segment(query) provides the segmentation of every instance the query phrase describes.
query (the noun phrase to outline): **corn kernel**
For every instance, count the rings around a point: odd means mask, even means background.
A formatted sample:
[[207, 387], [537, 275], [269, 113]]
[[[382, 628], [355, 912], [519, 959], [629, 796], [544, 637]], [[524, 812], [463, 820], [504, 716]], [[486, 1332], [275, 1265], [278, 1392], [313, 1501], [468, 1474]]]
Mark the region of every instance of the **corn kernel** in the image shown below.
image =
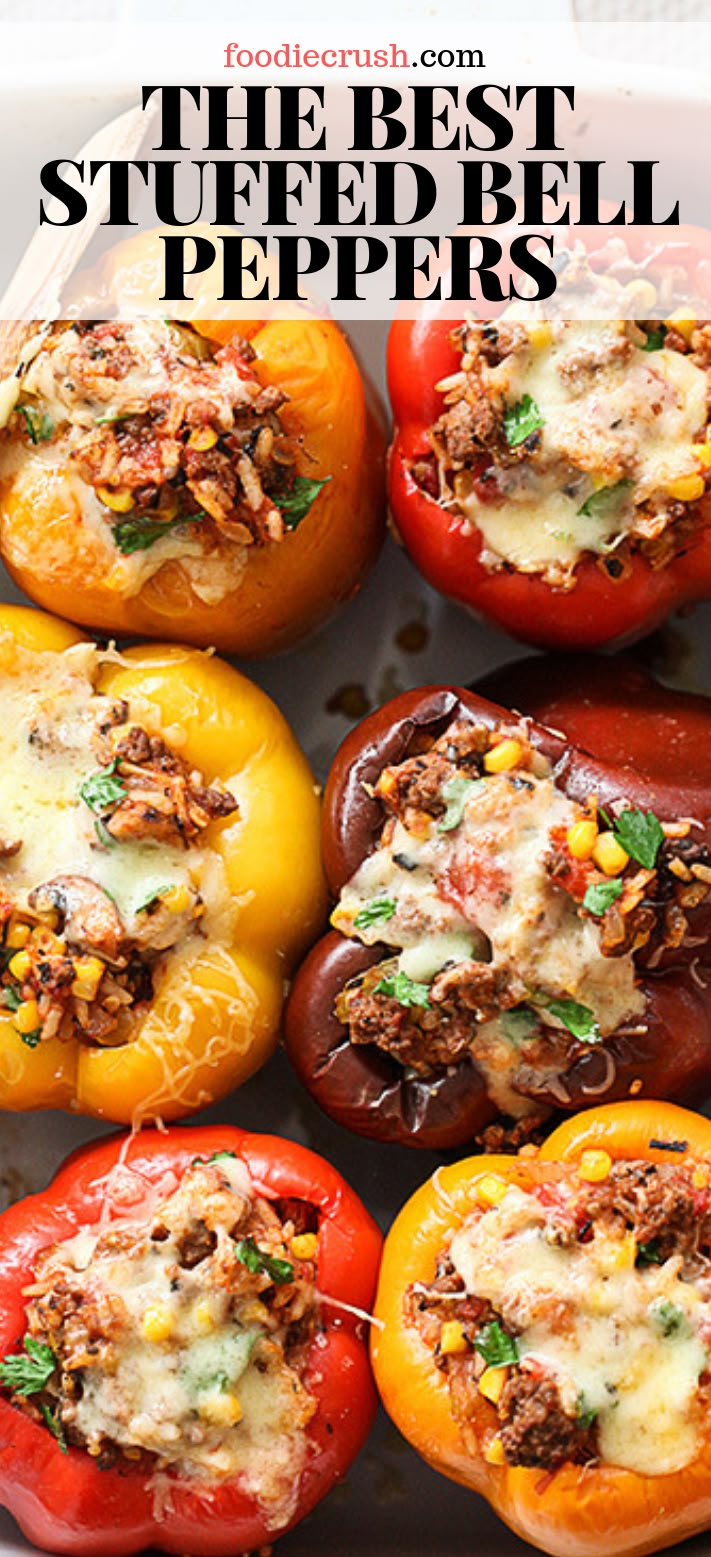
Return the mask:
[[147, 1341], [156, 1344], [167, 1340], [173, 1332], [173, 1320], [169, 1310], [163, 1305], [155, 1304], [147, 1307], [141, 1318], [141, 1330], [144, 1337]]
[[684, 339], [689, 344], [692, 334], [696, 326], [696, 320], [685, 317], [683, 306], [674, 311], [670, 317], [664, 321], [667, 327], [676, 330]]
[[75, 977], [71, 986], [71, 993], [78, 998], [87, 1001], [91, 1001], [95, 999], [101, 979], [106, 967], [100, 958], [93, 956], [77, 957], [74, 961]]
[[528, 331], [529, 341], [532, 347], [536, 349], [542, 349], [549, 345], [552, 339], [552, 332], [550, 324], [546, 321], [538, 321], [528, 325]]
[[40, 1025], [38, 1006], [36, 1000], [31, 999], [21, 1003], [13, 1016], [13, 1023], [22, 1036], [35, 1032]]
[[184, 912], [189, 908], [192, 900], [190, 892], [187, 886], [182, 884], [171, 887], [168, 891], [161, 894], [161, 901], [170, 912], [176, 914]]
[[315, 1256], [317, 1251], [318, 1243], [317, 1235], [314, 1233], [305, 1233], [294, 1236], [291, 1240], [290, 1247], [291, 1251], [296, 1258], [300, 1260], [312, 1260]]
[[193, 1310], [193, 1319], [197, 1329], [207, 1333], [215, 1328], [215, 1315], [213, 1305], [209, 1298], [202, 1298], [195, 1306]]
[[628, 298], [638, 312], [639, 317], [645, 317], [656, 303], [657, 297], [656, 287], [648, 280], [644, 278], [638, 278], [627, 283], [624, 289]]
[[239, 1401], [235, 1395], [229, 1392], [204, 1397], [200, 1400], [198, 1408], [200, 1417], [214, 1425], [225, 1427], [236, 1425], [241, 1419], [243, 1414]]
[[692, 1174], [692, 1185], [695, 1189], [700, 1190], [708, 1187], [709, 1181], [709, 1172], [704, 1168], [696, 1168]]
[[484, 755], [484, 768], [486, 772], [493, 774], [509, 771], [515, 767], [520, 760], [523, 750], [520, 742], [512, 738], [500, 742]]
[[569, 850], [573, 858], [582, 861], [589, 859], [592, 855], [598, 838], [598, 828], [596, 822], [590, 819], [584, 819], [574, 823], [567, 831], [567, 842]]
[[6, 938], [6, 945], [8, 949], [17, 949], [25, 947], [30, 937], [30, 928], [29, 924], [22, 922], [18, 922], [10, 926]]
[[629, 1233], [620, 1238], [612, 1238], [601, 1240], [597, 1255], [598, 1264], [605, 1274], [611, 1274], [617, 1271], [634, 1269], [637, 1253], [637, 1243], [634, 1233]]
[[487, 1367], [479, 1380], [479, 1393], [494, 1404], [498, 1403], [507, 1377], [508, 1368], [500, 1367]]
[[707, 440], [702, 443], [694, 446], [694, 451], [704, 468], [711, 468], [711, 441]]
[[113, 512], [124, 513], [129, 512], [135, 505], [134, 495], [129, 488], [118, 488], [114, 489], [101, 485], [96, 490], [100, 501]]
[[497, 1435], [489, 1443], [484, 1451], [484, 1460], [488, 1463], [494, 1465], [504, 1465], [506, 1459], [501, 1438]]
[[629, 862], [629, 856], [612, 832], [608, 831], [599, 835], [592, 853], [592, 860], [605, 875], [612, 877], [619, 875]]
[[507, 1183], [493, 1174], [486, 1174], [476, 1182], [475, 1188], [477, 1199], [484, 1205], [493, 1206], [499, 1204], [503, 1199], [508, 1189]]
[[53, 909], [40, 912], [41, 923], [32, 930], [32, 938], [33, 940], [47, 930], [56, 931], [60, 921], [60, 916], [57, 910]]
[[440, 1338], [440, 1351], [442, 1355], [450, 1355], [464, 1352], [468, 1350], [468, 1343], [461, 1324], [456, 1320], [443, 1322]]
[[56, 935], [46, 924], [35, 926], [30, 935], [30, 943], [46, 955], [62, 956], [66, 951], [66, 940]]
[[612, 1159], [608, 1151], [597, 1149], [583, 1150], [578, 1168], [578, 1175], [587, 1182], [597, 1183], [602, 1181], [608, 1177], [612, 1167]]
[[30, 970], [31, 964], [31, 958], [29, 953], [25, 950], [18, 950], [10, 960], [8, 965], [9, 971], [13, 978], [21, 981], [25, 979]]
[[679, 501], [686, 502], [694, 502], [705, 493], [705, 479], [699, 474], [681, 477], [671, 483], [668, 488], [669, 496]]
[[191, 431], [188, 441], [189, 446], [199, 452], [203, 452], [212, 448], [218, 441], [218, 433], [212, 428], [208, 426]]

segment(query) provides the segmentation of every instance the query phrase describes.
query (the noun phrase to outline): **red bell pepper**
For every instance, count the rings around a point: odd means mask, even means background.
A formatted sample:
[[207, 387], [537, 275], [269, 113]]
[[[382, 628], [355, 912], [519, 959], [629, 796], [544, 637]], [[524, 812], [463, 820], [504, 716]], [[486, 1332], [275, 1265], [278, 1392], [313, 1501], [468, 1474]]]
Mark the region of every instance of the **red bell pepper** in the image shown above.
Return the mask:
[[[413, 466], [432, 455], [429, 432], [445, 407], [435, 385], [460, 369], [460, 356], [452, 342], [452, 332], [460, 321], [453, 318], [451, 301], [423, 302], [416, 318], [394, 320], [388, 341], [388, 380], [394, 420], [394, 435], [389, 457], [389, 497], [396, 532], [423, 576], [439, 591], [526, 642], [555, 649], [584, 649], [630, 642], [652, 630], [679, 606], [711, 596], [711, 511], [708, 495], [698, 504], [696, 528], [685, 548], [656, 569], [635, 549], [621, 577], [613, 579], [591, 553], [583, 553], [576, 566], [574, 587], [566, 590], [554, 587], [540, 576], [507, 567], [492, 571], [482, 560], [481, 531], [462, 527], [462, 514], [446, 507], [414, 478]], [[687, 272], [689, 295], [704, 301], [711, 296], [711, 234], [692, 227], [680, 227], [672, 239], [660, 241], [655, 229], [611, 230], [574, 228], [570, 238], [584, 245], [593, 271], [608, 261], [607, 245], [623, 241], [641, 276], [654, 278], [664, 267], [681, 267]], [[499, 305], [486, 305], [483, 316], [491, 317], [501, 312]], [[487, 486], [476, 487], [481, 501], [487, 500]]]
[[[665, 690], [631, 662], [579, 659], [564, 667], [550, 657], [503, 669], [474, 692], [455, 688], [424, 688], [398, 696], [361, 723], [346, 739], [336, 757], [327, 783], [323, 829], [324, 863], [334, 899], [378, 844], [386, 813], [372, 790], [383, 770], [423, 751], [454, 722], [474, 722], [491, 728], [512, 722], [511, 705], [538, 722], [522, 721], [531, 743], [551, 761], [556, 788], [577, 803], [596, 793], [600, 806], [638, 808], [668, 822], [692, 819], [688, 837], [700, 845], [711, 844], [711, 704], [707, 698]], [[481, 1070], [469, 1052], [456, 1063], [433, 1068], [429, 1075], [415, 1074], [373, 1041], [354, 1044], [335, 1007], [344, 986], [390, 955], [387, 944], [365, 945], [356, 937], [332, 931], [316, 944], [297, 974], [286, 1012], [286, 1046], [297, 1073], [324, 1110], [341, 1124], [364, 1135], [414, 1146], [444, 1148], [471, 1141], [502, 1118]], [[547, 1076], [521, 1083], [523, 1092], [551, 1111], [571, 1110], [640, 1094], [692, 1101], [704, 1098], [711, 1083], [711, 905], [708, 899], [689, 911], [689, 930], [682, 945], [653, 956], [645, 945], [634, 951], [635, 979], [645, 998], [644, 1015], [633, 1028], [622, 1027], [599, 1043], [573, 1042], [562, 1064], [558, 1061]]]
[[[376, 1406], [365, 1343], [356, 1317], [328, 1303], [329, 1298], [364, 1309], [371, 1305], [382, 1238], [365, 1208], [332, 1166], [299, 1144], [222, 1125], [195, 1128], [173, 1128], [168, 1135], [149, 1130], [132, 1139], [116, 1134], [73, 1153], [46, 1190], [15, 1204], [0, 1217], [0, 1353], [15, 1352], [26, 1328], [24, 1292], [41, 1249], [95, 1226], [106, 1210], [106, 1176], [117, 1170], [112, 1200], [126, 1216], [135, 1200], [170, 1174], [180, 1176], [196, 1157], [227, 1150], [242, 1159], [260, 1196], [296, 1198], [316, 1208], [319, 1228], [318, 1290], [323, 1299], [321, 1320], [310, 1346], [303, 1383], [318, 1400], [318, 1409], [306, 1429], [311, 1446], [288, 1529], [302, 1518], [345, 1473], [366, 1438]], [[50, 1551], [118, 1557], [149, 1546], [197, 1557], [230, 1557], [263, 1546], [271, 1537], [263, 1511], [233, 1480], [211, 1486], [206, 1497], [204, 1482], [171, 1479], [170, 1511], [160, 1518], [149, 1476], [127, 1462], [103, 1471], [82, 1447], [63, 1449], [49, 1431], [22, 1412], [5, 1392], [0, 1397], [0, 1503], [9, 1509], [30, 1541]]]

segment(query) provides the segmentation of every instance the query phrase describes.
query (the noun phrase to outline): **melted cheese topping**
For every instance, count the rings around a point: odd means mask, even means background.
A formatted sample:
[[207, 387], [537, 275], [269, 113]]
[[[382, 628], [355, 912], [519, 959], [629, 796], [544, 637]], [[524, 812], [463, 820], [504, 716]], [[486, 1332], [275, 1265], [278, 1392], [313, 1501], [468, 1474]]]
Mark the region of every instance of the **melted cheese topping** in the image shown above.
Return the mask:
[[[146, 927], [136, 913], [158, 889], [188, 884], [206, 896], [208, 926], [222, 915], [228, 891], [221, 861], [212, 849], [145, 840], [128, 840], [107, 848], [97, 836], [95, 815], [81, 797], [79, 788], [99, 767], [95, 748], [97, 703], [94, 686], [101, 654], [91, 644], [81, 644], [62, 653], [36, 653], [21, 649], [7, 640], [2, 642], [3, 661], [12, 674], [0, 674], [0, 833], [4, 839], [22, 839], [19, 853], [0, 860], [0, 883], [21, 908], [35, 887], [61, 874], [81, 875], [97, 883], [113, 897], [129, 936]], [[159, 734], [154, 711], [147, 704], [139, 713], [151, 733]], [[132, 704], [132, 716], [140, 711]]]
[[683, 1469], [698, 1453], [701, 1415], [698, 1397], [698, 1379], [707, 1366], [711, 1305], [696, 1285], [680, 1278], [681, 1257], [675, 1256], [660, 1266], [637, 1269], [625, 1264], [625, 1240], [605, 1236], [599, 1228], [590, 1243], [559, 1248], [545, 1237], [546, 1212], [539, 1200], [515, 1187], [509, 1189], [499, 1207], [457, 1231], [450, 1247], [451, 1259], [467, 1290], [488, 1301], [516, 1331], [520, 1361], [532, 1359], [555, 1376], [564, 1407], [572, 1416], [580, 1406], [595, 1413], [601, 1459], [644, 1475], [664, 1475]]
[[[522, 1003], [532, 991], [554, 998], [572, 998], [592, 1010], [603, 1035], [612, 1033], [627, 1019], [644, 1011], [643, 998], [636, 986], [632, 953], [611, 959], [602, 955], [599, 927], [592, 918], [582, 917], [569, 895], [553, 886], [544, 866], [552, 828], [571, 826], [577, 810], [549, 778], [535, 778], [528, 772], [521, 787], [516, 787], [503, 775], [492, 775], [472, 785], [460, 827], [444, 833], [433, 820], [415, 834], [396, 821], [391, 839], [368, 856], [344, 890], [331, 920], [337, 929], [370, 945], [382, 942], [400, 950], [399, 966], [411, 979], [428, 981], [443, 965], [473, 956], [507, 972]], [[396, 904], [391, 918], [356, 928], [355, 919], [372, 900], [385, 897]], [[408, 869], [397, 863], [398, 856], [414, 868]]]
[[[480, 532], [493, 561], [504, 559], [523, 571], [538, 571], [554, 564], [572, 568], [584, 551], [599, 553], [612, 549], [634, 527], [637, 506], [650, 500], [666, 499], [679, 479], [703, 473], [696, 447], [708, 420], [708, 375], [687, 356], [664, 348], [650, 353], [631, 345], [629, 355], [615, 352], [629, 328], [624, 320], [558, 321], [549, 325], [550, 341], [541, 347], [524, 346], [487, 371], [486, 383], [510, 408], [530, 395], [543, 417], [540, 448], [533, 458], [496, 467], [500, 499], [482, 503], [465, 479], [457, 483], [457, 505]], [[624, 480], [630, 483], [611, 504], [592, 504], [590, 514], [580, 512], [587, 500], [601, 489]]]
[[[107, 1441], [158, 1456], [157, 1474], [167, 1467], [175, 1474], [210, 1484], [238, 1477], [243, 1491], [267, 1507], [269, 1524], [276, 1530], [290, 1519], [309, 1450], [304, 1428], [316, 1408], [295, 1371], [284, 1360], [278, 1326], [266, 1324], [267, 1312], [261, 1301], [231, 1289], [228, 1271], [234, 1259], [234, 1230], [256, 1193], [242, 1161], [228, 1156], [219, 1158], [219, 1188], [215, 1169], [195, 1167], [187, 1173], [168, 1202], [156, 1208], [154, 1216], [165, 1223], [166, 1237], [150, 1239], [150, 1223], [125, 1217], [103, 1230], [86, 1229], [52, 1249], [40, 1270], [40, 1287], [54, 1280], [78, 1284], [83, 1296], [78, 1316], [97, 1314], [109, 1344], [81, 1367], [81, 1391], [69, 1407], [72, 1423], [90, 1447]], [[188, 1269], [181, 1253], [181, 1229], [202, 1218], [216, 1235], [215, 1252]], [[149, 1334], [156, 1315], [162, 1328]]]

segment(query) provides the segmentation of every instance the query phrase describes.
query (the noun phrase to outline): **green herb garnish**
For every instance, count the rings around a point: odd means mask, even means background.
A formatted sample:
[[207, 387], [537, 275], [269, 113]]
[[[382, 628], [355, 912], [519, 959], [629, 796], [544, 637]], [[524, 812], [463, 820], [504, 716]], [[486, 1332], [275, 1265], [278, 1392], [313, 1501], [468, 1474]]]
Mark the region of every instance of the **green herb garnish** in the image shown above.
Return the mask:
[[475, 791], [483, 787], [484, 779], [472, 780], [460, 775], [455, 775], [445, 783], [442, 789], [442, 795], [447, 803], [446, 811], [439, 822], [437, 830], [441, 832], [451, 831], [460, 825], [468, 798]]
[[5, 986], [3, 990], [3, 1002], [6, 1008], [12, 1011], [16, 1011], [22, 1003], [22, 998], [18, 991], [12, 986]]
[[538, 1027], [539, 1021], [535, 1013], [525, 1006], [521, 1006], [504, 1012], [501, 1017], [500, 1023], [503, 1034], [510, 1041], [516, 1044], [525, 1041]]
[[228, 1158], [235, 1160], [237, 1156], [236, 1152], [230, 1149], [222, 1149], [212, 1153], [208, 1158], [206, 1163], [211, 1164], [223, 1159]]
[[370, 900], [356, 916], [353, 922], [356, 929], [366, 929], [374, 925], [388, 921], [396, 911], [396, 903], [393, 899], [384, 896]]
[[519, 446], [527, 440], [530, 435], [544, 426], [544, 419], [539, 407], [530, 395], [526, 392], [521, 400], [506, 410], [503, 419], [504, 430], [507, 442], [510, 448]]
[[619, 897], [624, 889], [620, 880], [610, 880], [588, 886], [583, 899], [583, 907], [592, 914], [599, 917], [603, 915], [606, 911]]
[[144, 912], [161, 897], [172, 890], [173, 883], [166, 883], [155, 888], [150, 893], [135, 909], [136, 913]]
[[33, 444], [49, 440], [54, 432], [54, 423], [47, 413], [41, 413], [34, 408], [23, 405], [18, 405], [17, 409], [24, 419], [27, 432]]
[[384, 975], [374, 987], [374, 993], [381, 993], [396, 1000], [402, 1005], [408, 1007], [416, 1006], [429, 1007], [429, 985], [413, 981], [403, 971], [392, 974]]
[[658, 1249], [656, 1240], [650, 1240], [649, 1242], [638, 1244], [635, 1261], [635, 1265], [643, 1267], [651, 1265], [659, 1265], [663, 1263], [663, 1258]]
[[62, 1425], [58, 1417], [54, 1415], [47, 1404], [43, 1402], [39, 1402], [38, 1404], [46, 1425], [57, 1441], [60, 1451], [64, 1454], [68, 1454], [68, 1449]]
[[667, 1299], [661, 1299], [654, 1302], [650, 1307], [650, 1316], [665, 1338], [688, 1336], [690, 1329], [687, 1318], [682, 1308]]
[[584, 1393], [581, 1393], [578, 1397], [576, 1405], [576, 1420], [578, 1425], [583, 1431], [587, 1431], [593, 1424], [597, 1417], [597, 1411], [588, 1405]]
[[148, 549], [170, 531], [174, 529], [199, 523], [205, 518], [204, 512], [193, 515], [181, 515], [174, 519], [162, 521], [156, 520], [148, 515], [130, 517], [111, 526], [114, 543], [122, 554], [127, 555]]
[[650, 810], [646, 814], [638, 809], [630, 809], [621, 812], [614, 821], [614, 836], [629, 856], [648, 870], [654, 867], [659, 849], [664, 840], [664, 831], [657, 817]]
[[293, 1280], [293, 1265], [287, 1261], [271, 1256], [259, 1249], [253, 1237], [250, 1236], [235, 1243], [235, 1251], [237, 1258], [253, 1274], [267, 1274], [272, 1282], [278, 1286]]
[[475, 1334], [473, 1345], [489, 1366], [506, 1366], [516, 1364], [519, 1359], [517, 1341], [505, 1332], [497, 1321], [492, 1321]]
[[315, 500], [322, 489], [332, 478], [328, 476], [320, 480], [311, 479], [297, 475], [288, 491], [269, 495], [273, 503], [281, 512], [285, 527], [289, 530], [295, 529], [308, 514]]
[[603, 487], [593, 492], [589, 496], [577, 511], [578, 515], [603, 520], [611, 517], [617, 512], [626, 493], [634, 484], [630, 479], [623, 478], [614, 485]]
[[10, 1354], [0, 1361], [0, 1383], [14, 1392], [26, 1397], [44, 1389], [56, 1366], [56, 1357], [50, 1347], [35, 1340], [30, 1335], [25, 1335], [23, 1343], [24, 1353]]
[[582, 1004], [571, 999], [556, 999], [548, 1003], [547, 1010], [563, 1024], [574, 1037], [582, 1041], [593, 1043], [598, 1042], [601, 1036], [597, 1022], [592, 1011]]
[[109, 810], [125, 798], [127, 791], [121, 779], [117, 777], [118, 759], [114, 759], [108, 767], [92, 775], [81, 784], [79, 792], [82, 799], [95, 814], [99, 815]]
[[651, 330], [646, 333], [646, 340], [640, 347], [641, 351], [652, 352], [663, 348], [665, 337], [665, 330]]

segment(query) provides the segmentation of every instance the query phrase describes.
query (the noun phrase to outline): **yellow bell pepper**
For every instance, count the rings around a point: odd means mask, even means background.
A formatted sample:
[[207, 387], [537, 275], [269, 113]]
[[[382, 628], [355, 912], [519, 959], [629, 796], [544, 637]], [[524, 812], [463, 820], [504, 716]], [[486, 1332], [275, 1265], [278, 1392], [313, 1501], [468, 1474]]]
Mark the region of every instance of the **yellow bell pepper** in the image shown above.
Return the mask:
[[[123, 1123], [179, 1118], [220, 1098], [254, 1072], [270, 1054], [277, 1040], [285, 978], [320, 927], [326, 907], [319, 848], [319, 799], [311, 772], [285, 719], [265, 693], [220, 659], [185, 646], [156, 645], [131, 647], [119, 659], [100, 659], [95, 691], [147, 707], [161, 730], [180, 729], [180, 756], [203, 775], [205, 784], [223, 783], [239, 806], [234, 815], [210, 821], [202, 842], [221, 856], [231, 898], [230, 941], [191, 936], [181, 954], [168, 952], [147, 1012], [136, 1016], [127, 1041], [113, 1048], [53, 1037], [28, 1045], [10, 1012], [0, 1015], [0, 1108], [19, 1110], [63, 1107]], [[59, 653], [83, 641], [77, 630], [49, 615], [21, 607], [0, 606], [0, 677], [12, 676], [18, 648]]]

